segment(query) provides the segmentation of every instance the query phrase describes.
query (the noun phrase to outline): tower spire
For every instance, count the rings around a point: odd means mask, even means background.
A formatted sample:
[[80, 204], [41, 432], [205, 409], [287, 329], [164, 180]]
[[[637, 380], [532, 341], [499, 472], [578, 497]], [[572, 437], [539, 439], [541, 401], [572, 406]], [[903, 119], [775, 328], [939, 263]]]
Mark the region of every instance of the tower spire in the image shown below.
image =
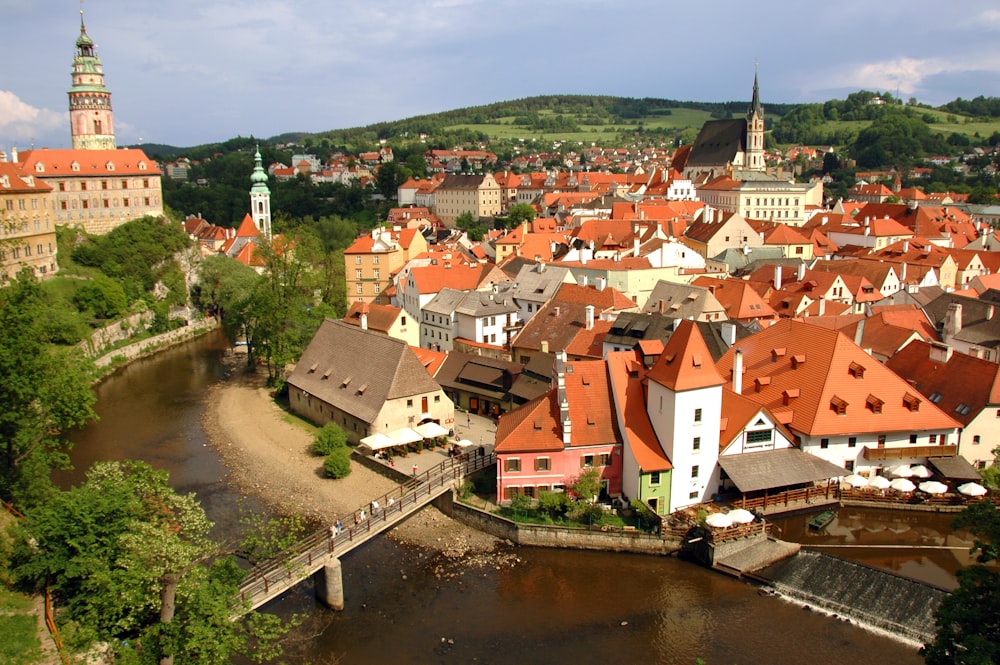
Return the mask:
[[746, 167], [751, 170], [760, 171], [765, 170], [764, 147], [764, 109], [760, 99], [758, 77], [758, 64], [755, 58], [755, 69], [752, 99], [747, 113], [746, 126]]
[[252, 185], [250, 190], [251, 208], [251, 216], [258, 232], [269, 241], [271, 240], [271, 225], [270, 192], [267, 184], [268, 176], [262, 166], [262, 159], [258, 145], [254, 154], [255, 166], [250, 178]]
[[83, 0], [80, 4], [80, 34], [76, 42], [76, 51], [71, 72], [72, 86], [68, 93], [71, 128], [72, 148], [83, 150], [97, 150], [116, 149], [111, 102], [111, 94], [104, 85], [103, 67], [96, 53], [95, 44], [86, 31], [83, 13]]

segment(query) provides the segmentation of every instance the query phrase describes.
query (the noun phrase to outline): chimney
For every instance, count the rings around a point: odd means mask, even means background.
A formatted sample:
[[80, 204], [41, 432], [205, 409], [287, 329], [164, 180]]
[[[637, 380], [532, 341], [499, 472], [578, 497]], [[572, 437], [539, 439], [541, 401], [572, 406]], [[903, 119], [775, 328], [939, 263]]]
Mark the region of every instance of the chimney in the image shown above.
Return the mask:
[[664, 299], [659, 299], [657, 303], [657, 312], [660, 314], [664, 314], [666, 310], [665, 303]]
[[556, 360], [554, 366], [556, 389], [556, 395], [559, 408], [563, 443], [567, 445], [571, 443], [571, 424], [566, 386], [566, 373], [565, 369], [566, 359], [566, 355], [565, 351], [561, 351], [556, 354]]
[[737, 328], [734, 322], [724, 321], [720, 325], [720, 333], [724, 341], [728, 347], [732, 347], [735, 344]]
[[804, 262], [799, 264], [797, 268], [796, 281], [800, 282], [804, 280], [806, 267]]
[[929, 347], [929, 360], [941, 363], [947, 363], [950, 359], [954, 349], [949, 345], [936, 342], [930, 342]]
[[864, 319], [859, 320], [854, 339], [854, 343], [861, 348], [865, 328], [866, 320]]
[[588, 285], [588, 275], [584, 274], [580, 277], [579, 285], [585, 287]]
[[774, 290], [781, 290], [782, 278], [782, 265], [776, 265], [774, 269]]
[[595, 313], [595, 309], [593, 305], [588, 305], [585, 307], [586, 317], [586, 330], [592, 330], [594, 327]]
[[638, 236], [634, 237], [633, 250], [633, 257], [639, 257], [640, 253], [640, 241]]
[[818, 316], [825, 316], [825, 298], [821, 297], [818, 300]]
[[733, 384], [733, 391], [738, 395], [742, 393], [743, 358], [743, 353], [741, 349], [736, 349], [734, 354], [733, 367], [733, 376], [732, 380]]
[[367, 331], [368, 329], [368, 316], [366, 313], [362, 312], [360, 317], [360, 321], [361, 329]]
[[601, 292], [605, 289], [606, 285], [606, 277], [602, 276], [598, 276], [595, 281], [595, 286], [597, 291]]
[[18, 152], [16, 147], [12, 147], [11, 152], [11, 162], [14, 163], [18, 163]]
[[942, 334], [942, 341], [947, 343], [962, 330], [963, 323], [962, 318], [962, 307], [961, 303], [951, 303], [945, 316]]
[[909, 252], [909, 240], [904, 240], [903, 248], [903, 252], [904, 254]]

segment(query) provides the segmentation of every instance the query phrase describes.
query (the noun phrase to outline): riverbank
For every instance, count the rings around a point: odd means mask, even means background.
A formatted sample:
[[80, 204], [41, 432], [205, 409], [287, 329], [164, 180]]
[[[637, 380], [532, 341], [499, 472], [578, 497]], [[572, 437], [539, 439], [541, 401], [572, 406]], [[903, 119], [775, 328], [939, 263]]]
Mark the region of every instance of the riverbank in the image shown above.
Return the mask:
[[[203, 429], [229, 471], [227, 481], [243, 495], [256, 497], [282, 514], [299, 514], [322, 524], [332, 524], [339, 518], [345, 523], [353, 512], [394, 487], [396, 483], [359, 464], [352, 462], [352, 472], [346, 478], [335, 480], [324, 477], [321, 458], [308, 452], [313, 437], [303, 428], [292, 423], [289, 415], [275, 403], [259, 374], [245, 374], [237, 357], [232, 360], [231, 376], [210, 389], [203, 421]], [[447, 556], [458, 557], [471, 553], [491, 551], [500, 542], [496, 538], [461, 524], [432, 507], [428, 507], [388, 533], [393, 540], [439, 551]]]

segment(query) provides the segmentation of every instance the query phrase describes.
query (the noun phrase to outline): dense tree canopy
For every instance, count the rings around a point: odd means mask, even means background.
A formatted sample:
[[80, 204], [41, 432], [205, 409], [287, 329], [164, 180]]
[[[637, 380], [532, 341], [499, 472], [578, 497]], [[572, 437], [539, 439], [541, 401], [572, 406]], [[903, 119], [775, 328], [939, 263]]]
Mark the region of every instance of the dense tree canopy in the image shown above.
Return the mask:
[[240, 653], [257, 661], [270, 654], [269, 641], [278, 634], [276, 617], [254, 613], [240, 621], [231, 621], [241, 572], [230, 559], [215, 559], [219, 548], [206, 537], [211, 525], [193, 494], [181, 495], [169, 488], [167, 474], [141, 462], [98, 462], [88, 471], [86, 483], [55, 495], [48, 503], [34, 508], [18, 526], [23, 536], [13, 558], [15, 579], [35, 591], [47, 585], [60, 605], [63, 622], [73, 622], [78, 647], [95, 640], [111, 644], [118, 662], [167, 664], [173, 662], [217, 665]]
[[24, 507], [44, 500], [50, 489], [49, 475], [52, 469], [65, 467], [70, 463], [66, 453], [70, 444], [64, 437], [65, 432], [94, 418], [95, 397], [90, 387], [92, 367], [77, 348], [60, 349], [46, 344], [45, 326], [48, 318], [42, 290], [30, 271], [22, 271], [14, 282], [0, 289], [0, 430], [0, 497]]

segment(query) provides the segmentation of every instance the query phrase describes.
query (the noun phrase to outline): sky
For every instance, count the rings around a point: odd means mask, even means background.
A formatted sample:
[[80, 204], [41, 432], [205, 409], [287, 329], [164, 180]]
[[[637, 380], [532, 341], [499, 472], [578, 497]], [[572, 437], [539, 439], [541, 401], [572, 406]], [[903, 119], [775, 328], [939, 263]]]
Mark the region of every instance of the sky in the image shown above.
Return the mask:
[[[157, 142], [185, 148], [247, 135], [264, 139], [288, 132], [319, 132], [545, 94], [605, 95], [703, 101], [748, 101], [756, 65], [763, 104], [838, 100], [857, 90], [886, 91], [936, 106], [953, 99], [1000, 95], [1000, 7], [995, 0], [960, 0], [954, 4], [919, 0], [841, 0], [823, 5], [792, 0], [677, 2], [662, 0], [96, 0], [84, 0], [84, 21], [104, 67], [106, 87], [111, 91], [118, 146]], [[70, 147], [67, 92], [80, 24], [80, 0], [0, 0], [0, 46], [5, 57], [0, 73], [0, 150]]]

